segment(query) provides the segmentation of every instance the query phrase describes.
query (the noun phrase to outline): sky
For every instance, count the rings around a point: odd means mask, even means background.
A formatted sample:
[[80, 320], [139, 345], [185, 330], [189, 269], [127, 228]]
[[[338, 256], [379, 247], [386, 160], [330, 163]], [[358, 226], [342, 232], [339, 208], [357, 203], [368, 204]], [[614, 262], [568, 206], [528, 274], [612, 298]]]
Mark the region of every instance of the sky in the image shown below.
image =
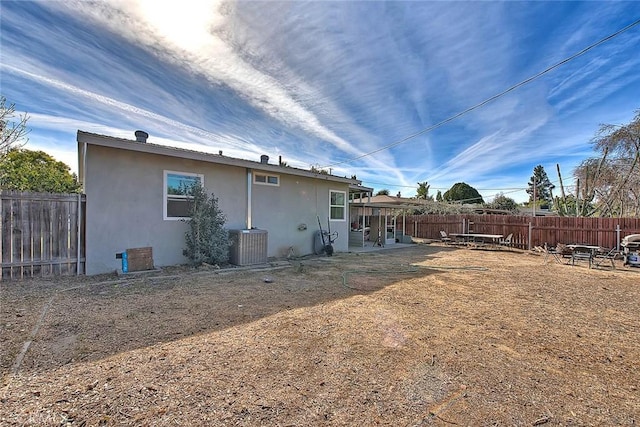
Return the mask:
[[303, 169], [328, 168], [337, 176], [355, 176], [367, 186], [408, 197], [415, 195], [418, 182], [429, 182], [431, 196], [462, 181], [477, 189], [487, 202], [501, 193], [521, 203], [529, 198], [524, 191], [536, 165], [542, 165], [553, 183], [558, 181], [556, 164], [561, 168], [565, 186], [571, 189], [573, 168], [593, 154], [591, 142], [601, 124], [628, 124], [640, 107], [640, 25], [636, 25], [571, 60], [466, 113], [457, 115], [536, 75], [640, 19], [640, 2], [592, 1], [551, 2], [371, 1], [220, 1], [216, 0], [0, 1], [0, 93], [21, 112], [29, 114], [29, 149], [46, 151], [78, 171], [76, 130], [132, 139], [137, 128], [150, 133], [148, 142], [216, 153], [258, 161], [263, 154]]

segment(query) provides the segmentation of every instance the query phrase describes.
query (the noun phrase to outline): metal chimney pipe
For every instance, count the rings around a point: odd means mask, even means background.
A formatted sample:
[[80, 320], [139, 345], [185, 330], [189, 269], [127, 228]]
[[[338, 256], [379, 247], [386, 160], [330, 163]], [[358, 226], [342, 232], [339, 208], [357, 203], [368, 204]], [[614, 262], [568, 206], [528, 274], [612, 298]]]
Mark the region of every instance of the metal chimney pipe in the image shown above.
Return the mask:
[[147, 139], [149, 135], [147, 132], [140, 130], [136, 130], [135, 132], [136, 142], [145, 143], [147, 142]]

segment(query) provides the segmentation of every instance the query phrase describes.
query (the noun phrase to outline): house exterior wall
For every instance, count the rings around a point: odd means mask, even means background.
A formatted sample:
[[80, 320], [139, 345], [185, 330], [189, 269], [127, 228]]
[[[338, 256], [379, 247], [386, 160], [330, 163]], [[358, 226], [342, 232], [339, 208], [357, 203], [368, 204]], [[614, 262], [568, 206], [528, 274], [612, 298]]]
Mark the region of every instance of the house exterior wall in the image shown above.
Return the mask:
[[[184, 221], [163, 219], [163, 184], [164, 170], [202, 174], [206, 190], [218, 198], [219, 207], [227, 216], [226, 229], [246, 229], [247, 210], [247, 168], [93, 145], [89, 145], [86, 150], [84, 190], [87, 198], [86, 211], [86, 274], [95, 274], [111, 272], [121, 267], [121, 262], [115, 255], [129, 248], [152, 246], [155, 266], [165, 266], [186, 263], [187, 259], [182, 254], [187, 226]], [[312, 253], [313, 234], [318, 230], [317, 214], [325, 229], [329, 212], [329, 193], [330, 189], [349, 192], [347, 184], [318, 179], [281, 174], [279, 187], [251, 183], [252, 227], [268, 230], [268, 257], [284, 257], [292, 247], [296, 256]], [[348, 251], [348, 215], [346, 221], [331, 221], [331, 229], [338, 232], [340, 237], [334, 245], [336, 251]], [[306, 224], [306, 230], [298, 230], [300, 224]]]
[[[282, 257], [287, 255], [291, 247], [295, 255], [306, 255], [313, 253], [313, 241], [315, 233], [319, 230], [318, 218], [324, 231], [328, 229], [329, 206], [329, 195], [331, 190], [348, 192], [348, 185], [322, 180], [280, 174], [280, 187], [273, 187], [254, 184], [252, 188], [252, 225], [258, 229], [268, 229], [269, 256]], [[346, 207], [346, 219], [342, 221], [330, 221], [331, 232], [338, 231], [338, 238], [334, 243], [334, 250], [338, 252], [348, 251], [348, 203]], [[306, 229], [298, 230], [305, 225]]]

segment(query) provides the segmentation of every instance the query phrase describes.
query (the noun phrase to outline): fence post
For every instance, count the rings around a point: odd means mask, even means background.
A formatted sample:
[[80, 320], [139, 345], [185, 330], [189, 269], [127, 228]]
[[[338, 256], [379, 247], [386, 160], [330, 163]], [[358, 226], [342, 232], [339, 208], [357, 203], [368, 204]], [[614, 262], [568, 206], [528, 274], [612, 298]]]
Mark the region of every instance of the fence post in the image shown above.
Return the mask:
[[413, 235], [414, 237], [418, 237], [417, 234], [417, 221], [414, 217], [414, 231]]
[[[3, 238], [5, 231], [3, 226], [4, 226], [3, 222], [2, 215], [3, 210], [2, 209], [4, 200], [2, 196], [4, 192], [0, 192], [0, 262], [2, 262], [4, 258], [3, 255], [3, 243], [4, 239]], [[0, 279], [1, 281], [4, 273], [4, 269], [0, 264]]]
[[532, 231], [533, 227], [532, 226], [532, 222], [529, 222], [528, 233], [528, 250], [531, 250], [532, 248], [531, 239], [532, 241]]
[[81, 193], [78, 193], [77, 203], [78, 203], [76, 220], [77, 222], [77, 264], [76, 275], [78, 276], [80, 275], [81, 253], [81, 229], [82, 214]]
[[619, 251], [620, 249], [620, 234], [621, 230], [619, 224], [617, 224], [616, 227], [616, 251]]

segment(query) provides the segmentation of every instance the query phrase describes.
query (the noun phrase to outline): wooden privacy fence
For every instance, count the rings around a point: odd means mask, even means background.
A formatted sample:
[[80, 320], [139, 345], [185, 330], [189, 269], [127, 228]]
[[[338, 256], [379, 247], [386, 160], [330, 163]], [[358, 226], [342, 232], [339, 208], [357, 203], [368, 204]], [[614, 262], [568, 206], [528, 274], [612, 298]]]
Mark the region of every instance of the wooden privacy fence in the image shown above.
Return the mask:
[[[631, 234], [640, 234], [640, 218], [594, 218], [572, 217], [539, 217], [481, 214], [476, 215], [409, 215], [404, 218], [405, 233], [419, 238], [433, 239], [440, 240], [440, 230], [450, 233], [467, 233], [500, 234], [504, 236], [513, 233], [513, 246], [522, 249], [529, 249], [546, 244], [553, 247], [558, 243], [570, 244], [577, 243], [596, 245], [606, 248], [617, 248], [622, 237]], [[402, 220], [397, 220], [398, 228], [402, 227]]]
[[84, 274], [85, 262], [85, 231], [84, 226], [85, 196], [80, 194], [59, 194], [0, 191], [1, 233], [2, 275], [2, 280], [27, 277]]

